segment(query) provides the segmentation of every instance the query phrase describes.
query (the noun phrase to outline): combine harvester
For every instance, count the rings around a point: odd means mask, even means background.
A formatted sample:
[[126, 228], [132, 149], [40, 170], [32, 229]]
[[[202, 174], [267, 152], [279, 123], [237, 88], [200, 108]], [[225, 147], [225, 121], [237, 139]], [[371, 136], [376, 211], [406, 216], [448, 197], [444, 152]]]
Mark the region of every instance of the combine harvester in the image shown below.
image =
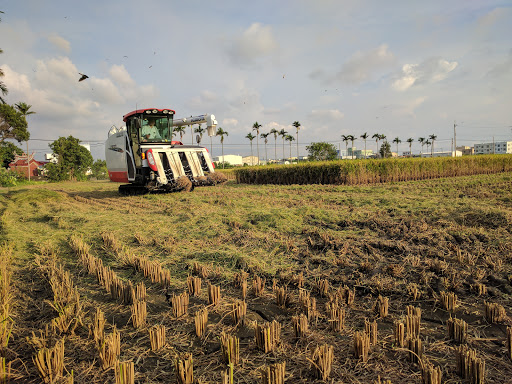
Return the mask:
[[217, 122], [214, 115], [207, 114], [174, 120], [175, 111], [170, 109], [160, 109], [148, 108], [133, 111], [123, 116], [126, 126], [119, 128], [113, 126], [109, 131], [105, 147], [106, 162], [110, 180], [114, 182], [129, 183], [120, 186], [118, 191], [122, 194], [143, 194], [151, 192], [171, 192], [184, 190], [189, 191], [199, 185], [214, 185], [226, 180], [224, 175], [215, 172], [211, 157], [207, 149], [198, 145], [184, 145], [179, 141], [173, 141], [173, 128], [179, 126], [207, 123], [208, 136], [215, 136]]

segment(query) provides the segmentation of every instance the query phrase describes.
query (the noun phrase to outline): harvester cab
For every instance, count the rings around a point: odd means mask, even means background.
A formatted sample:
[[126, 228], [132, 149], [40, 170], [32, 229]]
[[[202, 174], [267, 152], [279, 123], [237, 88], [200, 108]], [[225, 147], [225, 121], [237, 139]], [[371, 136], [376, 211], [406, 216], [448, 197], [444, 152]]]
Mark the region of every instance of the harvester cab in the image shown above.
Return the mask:
[[110, 129], [105, 146], [106, 161], [110, 180], [116, 182], [129, 183], [119, 186], [119, 192], [123, 194], [142, 194], [150, 192], [168, 192], [184, 190], [190, 190], [199, 185], [213, 185], [225, 180], [223, 176], [215, 173], [214, 166], [208, 150], [198, 145], [184, 145], [179, 141], [173, 141], [173, 131], [175, 127], [184, 125], [188, 126], [206, 123], [209, 136], [215, 136], [217, 122], [214, 115], [207, 114], [180, 119], [174, 119], [175, 110], [149, 108], [133, 111], [123, 116], [126, 126], [119, 128], [114, 126]]

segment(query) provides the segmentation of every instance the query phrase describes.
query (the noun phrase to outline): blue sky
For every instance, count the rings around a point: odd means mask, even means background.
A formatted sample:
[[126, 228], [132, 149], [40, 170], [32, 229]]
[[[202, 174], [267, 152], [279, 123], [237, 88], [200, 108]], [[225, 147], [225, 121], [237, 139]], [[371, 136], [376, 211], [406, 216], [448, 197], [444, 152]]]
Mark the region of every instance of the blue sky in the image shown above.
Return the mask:
[[[0, 25], [0, 66], [6, 75], [2, 79], [9, 89], [6, 99], [11, 104], [21, 101], [31, 104], [36, 114], [29, 116], [30, 147], [39, 159], [49, 150], [47, 144], [61, 136], [72, 135], [90, 144], [94, 158], [104, 158], [103, 142], [111, 125], [122, 126], [122, 116], [138, 107], [170, 107], [176, 110], [176, 118], [212, 112], [229, 136], [225, 138], [225, 154], [250, 155], [249, 141], [245, 138], [256, 120], [262, 125], [261, 132], [284, 129], [295, 136], [294, 120], [302, 124], [299, 134], [300, 154], [306, 154], [305, 146], [315, 141], [328, 141], [338, 146], [342, 134], [358, 136], [355, 147], [365, 147], [360, 135], [379, 133], [402, 140], [398, 151], [408, 150], [407, 138], [414, 138], [413, 152], [420, 152], [419, 137], [437, 136], [436, 150], [451, 150], [453, 123], [457, 121], [457, 145], [471, 145], [476, 142], [512, 139], [512, 1], [338, 1], [332, 0], [258, 1], [96, 1], [0, 0], [0, 10], [4, 11]], [[220, 154], [219, 138], [213, 138], [213, 156]], [[79, 72], [87, 74], [90, 78], [78, 84]], [[278, 156], [282, 156], [282, 141], [278, 137]], [[272, 158], [274, 141], [271, 137], [268, 149]], [[260, 157], [264, 157], [263, 143], [260, 138]], [[375, 149], [375, 141], [369, 140], [368, 148]], [[192, 138], [188, 133], [183, 139], [188, 144]], [[202, 143], [210, 147], [210, 139], [204, 138]]]

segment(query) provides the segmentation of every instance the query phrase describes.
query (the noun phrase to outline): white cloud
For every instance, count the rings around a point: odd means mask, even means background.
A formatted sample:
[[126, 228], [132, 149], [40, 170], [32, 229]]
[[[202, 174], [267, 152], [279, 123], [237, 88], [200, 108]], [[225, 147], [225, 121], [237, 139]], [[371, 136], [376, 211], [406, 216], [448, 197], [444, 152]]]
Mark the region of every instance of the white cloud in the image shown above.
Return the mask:
[[312, 110], [310, 114], [310, 118], [317, 119], [323, 121], [327, 120], [325, 119], [332, 120], [339, 120], [343, 119], [344, 115], [343, 113], [336, 109], [333, 109], [329, 110]]
[[8, 87], [8, 88], [18, 90], [18, 92], [24, 95], [28, 94], [31, 88], [29, 80], [27, 76], [23, 74], [20, 74], [11, 69], [9, 65], [4, 65], [2, 69], [4, 73], [4, 81]]
[[262, 131], [266, 131], [268, 132], [272, 130], [273, 129], [277, 129], [275, 130], [280, 131], [283, 129], [286, 131], [288, 131], [290, 126], [288, 125], [281, 124], [275, 121], [271, 121], [271, 122], [264, 124], [263, 123]]
[[232, 44], [228, 50], [228, 54], [233, 63], [239, 65], [251, 65], [258, 61], [262, 57], [268, 56], [276, 52], [279, 46], [274, 37], [272, 31], [272, 27], [263, 25], [259, 23], [253, 23], [248, 29], [243, 32], [242, 36], [233, 40]]
[[457, 61], [450, 62], [441, 58], [431, 58], [419, 64], [404, 64], [400, 75], [392, 84], [393, 88], [398, 91], [404, 91], [415, 85], [419, 85], [427, 83], [435, 83], [444, 80], [458, 65]]
[[136, 86], [135, 82], [131, 77], [124, 65], [112, 65], [112, 66], [109, 71], [110, 76], [111, 76], [113, 81], [117, 83], [119, 85], [125, 87], [132, 87]]
[[340, 71], [336, 74], [335, 78], [343, 83], [350, 84], [360, 84], [372, 79], [375, 73], [387, 67], [395, 61], [395, 57], [386, 44], [384, 44], [372, 50], [365, 52], [357, 52], [344, 63]]
[[238, 125], [239, 121], [237, 119], [233, 118], [225, 118], [222, 120], [222, 124], [225, 126], [230, 127], [234, 127]]
[[48, 41], [58, 48], [62, 50], [66, 53], [68, 53], [71, 51], [71, 47], [70, 42], [60, 36], [56, 34], [50, 34], [52, 35], [48, 36]]
[[417, 108], [418, 108], [427, 100], [427, 96], [421, 96], [404, 102], [399, 105], [395, 105], [393, 106], [391, 114], [396, 117], [406, 117], [415, 118], [416, 114], [415, 112]]

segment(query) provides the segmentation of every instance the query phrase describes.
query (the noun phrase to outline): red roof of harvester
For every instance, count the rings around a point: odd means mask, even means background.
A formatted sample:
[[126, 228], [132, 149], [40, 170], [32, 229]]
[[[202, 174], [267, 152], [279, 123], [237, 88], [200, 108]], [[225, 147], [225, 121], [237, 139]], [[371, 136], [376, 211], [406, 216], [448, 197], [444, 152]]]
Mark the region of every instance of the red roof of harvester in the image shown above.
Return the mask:
[[155, 110], [160, 113], [167, 111], [167, 113], [171, 114], [175, 114], [175, 111], [171, 109], [163, 108], [165, 109], [151, 108], [147, 108], [143, 109], [139, 109], [131, 112], [123, 116], [123, 121], [126, 122], [128, 118], [136, 114], [139, 114], [144, 113], [149, 110], [150, 111], [155, 111]]

